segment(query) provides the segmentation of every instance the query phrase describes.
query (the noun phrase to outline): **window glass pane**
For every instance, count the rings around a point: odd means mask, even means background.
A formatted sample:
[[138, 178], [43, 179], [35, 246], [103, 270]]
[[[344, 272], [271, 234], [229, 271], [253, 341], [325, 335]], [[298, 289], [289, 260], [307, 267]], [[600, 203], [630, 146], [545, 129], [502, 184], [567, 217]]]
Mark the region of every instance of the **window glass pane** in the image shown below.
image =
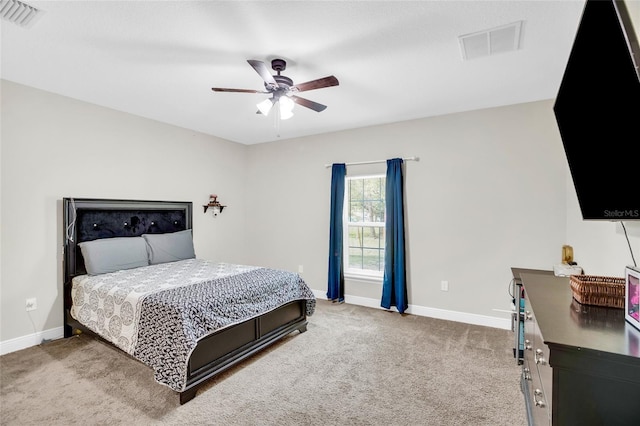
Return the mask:
[[363, 236], [362, 227], [352, 226], [348, 226], [348, 236], [349, 234], [348, 243], [349, 247], [362, 247], [363, 243]]
[[363, 261], [362, 249], [360, 248], [349, 248], [349, 261], [348, 259], [349, 268], [360, 269], [362, 269]]
[[363, 195], [364, 181], [360, 179], [350, 179], [349, 182], [349, 221], [356, 222], [363, 221]]
[[349, 222], [361, 222], [364, 220], [363, 211], [363, 202], [360, 200], [351, 200], [349, 203]]
[[362, 179], [349, 179], [349, 194], [350, 200], [362, 200], [363, 196], [364, 180]]
[[362, 269], [368, 270], [379, 271], [383, 271], [383, 256], [381, 256], [381, 250], [375, 249], [363, 249], [363, 265]]
[[[384, 247], [384, 241], [381, 242], [381, 227], [363, 227], [363, 247], [368, 248], [372, 248], [379, 249], [380, 247]], [[384, 239], [384, 235], [382, 231], [382, 236]]]
[[363, 208], [364, 210], [364, 220], [371, 222], [385, 222], [385, 206], [383, 201], [377, 200], [368, 200], [364, 202]]
[[366, 179], [363, 179], [363, 192], [364, 190], [363, 198], [366, 200], [380, 200], [384, 198], [384, 185], [385, 178], [370, 178]]
[[372, 206], [373, 212], [373, 221], [376, 222], [385, 222], [385, 205], [384, 201], [378, 201]]

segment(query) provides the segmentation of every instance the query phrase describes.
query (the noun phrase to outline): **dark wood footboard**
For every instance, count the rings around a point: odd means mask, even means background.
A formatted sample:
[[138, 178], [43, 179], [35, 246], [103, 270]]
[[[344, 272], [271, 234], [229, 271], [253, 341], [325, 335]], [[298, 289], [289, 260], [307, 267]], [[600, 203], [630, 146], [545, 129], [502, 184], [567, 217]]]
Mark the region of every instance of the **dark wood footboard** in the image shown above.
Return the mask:
[[305, 332], [307, 327], [306, 310], [306, 300], [298, 300], [287, 304], [260, 316], [221, 330], [202, 339], [192, 353], [189, 361], [187, 383], [186, 389], [180, 393], [180, 403], [184, 404], [195, 397], [198, 387], [211, 378], [237, 364], [294, 331]]

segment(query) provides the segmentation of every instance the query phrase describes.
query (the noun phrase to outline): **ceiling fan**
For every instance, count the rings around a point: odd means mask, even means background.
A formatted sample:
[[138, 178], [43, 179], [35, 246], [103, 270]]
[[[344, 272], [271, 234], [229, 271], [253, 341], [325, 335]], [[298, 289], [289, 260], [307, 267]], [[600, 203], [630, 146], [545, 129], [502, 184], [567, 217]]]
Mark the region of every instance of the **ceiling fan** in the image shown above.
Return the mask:
[[246, 60], [264, 81], [265, 91], [246, 89], [219, 88], [215, 87], [211, 90], [218, 92], [228, 92], [251, 93], [271, 94], [271, 97], [261, 102], [257, 105], [258, 109], [257, 113], [267, 115], [271, 109], [275, 104], [279, 104], [278, 110], [281, 119], [285, 119], [289, 118], [293, 115], [292, 111], [294, 102], [300, 105], [318, 112], [325, 110], [328, 106], [297, 96], [296, 93], [327, 87], [336, 86], [340, 83], [334, 75], [294, 85], [292, 79], [281, 74], [286, 68], [286, 61], [282, 59], [273, 59], [271, 62], [271, 67], [277, 74], [273, 76], [263, 61], [255, 60]]

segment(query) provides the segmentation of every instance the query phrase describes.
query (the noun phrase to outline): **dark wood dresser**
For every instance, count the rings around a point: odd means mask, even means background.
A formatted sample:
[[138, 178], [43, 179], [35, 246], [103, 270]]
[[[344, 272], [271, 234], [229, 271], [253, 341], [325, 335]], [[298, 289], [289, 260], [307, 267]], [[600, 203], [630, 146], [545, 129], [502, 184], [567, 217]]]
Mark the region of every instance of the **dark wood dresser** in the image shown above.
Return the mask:
[[[522, 288], [517, 297], [524, 297], [524, 311], [515, 314], [524, 324], [524, 332], [522, 372], [522, 389], [526, 402], [529, 425], [612, 425], [640, 426], [640, 332], [624, 320], [624, 309], [582, 305], [573, 299], [568, 277], [555, 277], [551, 271], [512, 268], [515, 283]], [[517, 299], [515, 306], [520, 306]]]

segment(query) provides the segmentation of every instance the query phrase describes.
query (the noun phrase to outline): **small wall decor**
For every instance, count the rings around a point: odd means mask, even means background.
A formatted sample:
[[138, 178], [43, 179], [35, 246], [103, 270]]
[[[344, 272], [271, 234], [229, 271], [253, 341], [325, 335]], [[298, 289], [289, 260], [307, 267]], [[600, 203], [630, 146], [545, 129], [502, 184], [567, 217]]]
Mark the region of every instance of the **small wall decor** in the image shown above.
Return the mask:
[[205, 214], [210, 207], [211, 209], [214, 217], [221, 213], [226, 206], [222, 205], [221, 204], [221, 203], [217, 201], [217, 197], [219, 197], [215, 194], [211, 194], [209, 197], [209, 201], [207, 205], [203, 205], [204, 211]]

